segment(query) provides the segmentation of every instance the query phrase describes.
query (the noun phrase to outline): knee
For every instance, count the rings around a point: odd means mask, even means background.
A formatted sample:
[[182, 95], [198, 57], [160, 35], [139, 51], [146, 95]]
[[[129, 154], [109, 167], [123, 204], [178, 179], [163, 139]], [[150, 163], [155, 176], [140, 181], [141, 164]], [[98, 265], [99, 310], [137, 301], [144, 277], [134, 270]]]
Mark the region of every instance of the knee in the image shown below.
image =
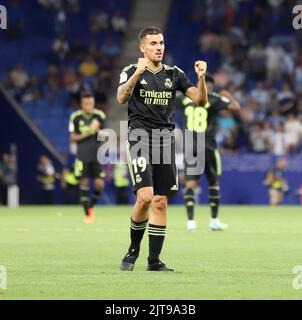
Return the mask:
[[104, 180], [102, 179], [97, 179], [96, 181], [95, 179], [94, 185], [97, 190], [100, 190], [104, 188]]
[[161, 197], [155, 196], [153, 199], [152, 203], [152, 207], [157, 210], [160, 211], [165, 211], [167, 207], [167, 198], [165, 197]]
[[80, 181], [80, 185], [84, 186], [88, 186], [89, 184], [89, 179], [87, 178], [81, 178]]
[[190, 180], [186, 181], [185, 185], [186, 189], [196, 189], [198, 185], [198, 182], [194, 180]]
[[153, 195], [152, 191], [148, 190], [144, 190], [146, 191], [141, 191], [137, 196], [137, 204], [142, 208], [148, 208], [151, 204], [153, 199]]

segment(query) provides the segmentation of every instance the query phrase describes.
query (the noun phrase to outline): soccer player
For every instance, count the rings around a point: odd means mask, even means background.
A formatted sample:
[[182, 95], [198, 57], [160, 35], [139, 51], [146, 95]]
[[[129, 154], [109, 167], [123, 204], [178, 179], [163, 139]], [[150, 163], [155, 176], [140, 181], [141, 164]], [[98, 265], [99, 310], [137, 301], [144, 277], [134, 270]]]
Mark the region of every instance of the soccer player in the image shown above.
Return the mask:
[[[185, 128], [193, 132], [194, 144], [193, 156], [197, 155], [196, 147], [198, 147], [196, 142], [198, 133], [205, 132], [205, 161], [204, 168], [209, 190], [209, 202], [211, 209], [211, 220], [208, 227], [212, 230], [222, 230], [227, 228], [227, 225], [221, 222], [218, 217], [219, 210], [220, 196], [219, 176], [221, 175], [221, 161], [217, 146], [215, 139], [218, 114], [221, 110], [226, 109], [237, 112], [240, 110], [240, 105], [228, 91], [224, 90], [219, 93], [213, 92], [214, 84], [214, 80], [212, 76], [206, 75], [206, 81], [208, 92], [208, 102], [205, 104], [196, 104], [189, 97], [180, 96], [177, 101], [178, 106], [180, 104], [183, 109], [185, 120]], [[198, 183], [201, 175], [188, 175], [186, 170], [190, 167], [196, 167], [196, 163], [193, 163], [194, 159], [185, 159], [185, 195], [184, 195], [188, 221], [187, 226], [188, 231], [194, 231], [197, 226], [194, 217], [195, 202]]]
[[287, 161], [284, 159], [279, 159], [276, 164], [275, 167], [266, 174], [265, 185], [268, 187], [270, 203], [271, 206], [277, 206], [281, 204], [283, 202], [284, 194], [285, 193], [289, 191], [288, 181], [284, 178], [284, 169], [285, 171], [287, 165]]
[[[95, 99], [92, 93], [87, 91], [81, 93], [80, 102], [81, 106], [81, 110], [71, 113], [69, 128], [71, 141], [77, 143], [77, 158], [75, 162], [75, 176], [79, 177], [79, 188], [80, 202], [84, 209], [85, 214], [84, 221], [86, 223], [92, 223], [95, 221], [94, 210], [94, 206], [97, 202], [104, 187], [104, 182], [105, 174], [101, 165], [97, 159], [97, 151], [101, 143], [97, 139], [97, 133], [104, 125], [105, 115], [102, 111], [95, 109]], [[89, 179], [94, 178], [94, 189], [91, 197], [89, 197]]]
[[[120, 76], [120, 83], [117, 93], [117, 101], [121, 104], [128, 102], [128, 152], [129, 168], [133, 185], [133, 190], [136, 194], [136, 200], [131, 217], [130, 235], [131, 241], [129, 249], [120, 266], [121, 271], [132, 271], [139, 254], [141, 241], [148, 223], [149, 242], [148, 271], [175, 271], [161, 262], [159, 257], [162, 250], [166, 232], [167, 208], [168, 198], [176, 193], [178, 189], [177, 172], [175, 163], [174, 126], [172, 119], [175, 109], [175, 98], [176, 90], [180, 90], [197, 104], [203, 105], [207, 103], [207, 92], [205, 80], [206, 61], [195, 61], [195, 71], [198, 77], [198, 83], [195, 87], [189, 80], [184, 72], [176, 66], [172, 67], [162, 63], [165, 49], [164, 37], [162, 31], [156, 27], [146, 27], [139, 33], [139, 48], [144, 57], [138, 59], [138, 63], [124, 68]], [[147, 138], [141, 137], [142, 144], [147, 145], [149, 149], [157, 148], [160, 152], [161, 159], [168, 158], [170, 153], [170, 164], [166, 164], [163, 160], [156, 164], [153, 158], [144, 152], [139, 155], [134, 154], [136, 129], [149, 133]], [[157, 140], [156, 129], [165, 129], [165, 137], [161, 143], [149, 143], [151, 139]]]

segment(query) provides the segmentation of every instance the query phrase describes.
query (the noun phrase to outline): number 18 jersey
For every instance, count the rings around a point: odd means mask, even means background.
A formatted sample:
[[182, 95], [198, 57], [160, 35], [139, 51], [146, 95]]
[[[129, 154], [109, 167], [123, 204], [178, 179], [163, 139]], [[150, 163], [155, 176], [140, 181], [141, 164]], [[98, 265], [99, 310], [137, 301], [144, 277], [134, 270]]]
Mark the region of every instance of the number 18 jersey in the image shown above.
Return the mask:
[[208, 103], [204, 106], [199, 106], [195, 104], [192, 100], [184, 96], [183, 95], [179, 97], [178, 104], [180, 104], [183, 110], [185, 123], [185, 129], [198, 133], [205, 132], [205, 143], [206, 147], [213, 150], [217, 148], [216, 140], [215, 139], [218, 115], [221, 110], [226, 109], [231, 100], [216, 93], [208, 93]]

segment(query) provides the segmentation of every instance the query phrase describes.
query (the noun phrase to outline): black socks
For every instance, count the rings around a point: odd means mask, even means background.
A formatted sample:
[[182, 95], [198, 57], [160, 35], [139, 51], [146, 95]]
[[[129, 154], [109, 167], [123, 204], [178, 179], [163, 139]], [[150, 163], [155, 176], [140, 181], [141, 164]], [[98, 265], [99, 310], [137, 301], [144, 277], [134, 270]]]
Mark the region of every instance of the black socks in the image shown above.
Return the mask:
[[144, 234], [146, 227], [148, 223], [148, 219], [142, 222], [135, 222], [131, 219], [130, 233], [131, 243], [129, 248], [128, 253], [133, 254], [138, 256], [140, 248], [140, 244]]
[[185, 205], [186, 207], [188, 220], [194, 220], [194, 215], [195, 197], [195, 193], [193, 188], [186, 188], [185, 191], [185, 197], [184, 195], [185, 201]]
[[88, 215], [89, 203], [89, 186], [84, 185], [80, 185], [79, 188], [79, 192], [80, 202], [82, 205], [84, 209], [86, 215]]
[[152, 224], [149, 224], [148, 228], [149, 240], [149, 252], [148, 263], [151, 264], [158, 262], [159, 258], [163, 245], [165, 237], [166, 231], [166, 226], [160, 226]]
[[218, 213], [220, 201], [220, 187], [216, 185], [217, 186], [209, 186], [209, 201], [211, 208], [211, 215], [214, 219], [218, 217]]

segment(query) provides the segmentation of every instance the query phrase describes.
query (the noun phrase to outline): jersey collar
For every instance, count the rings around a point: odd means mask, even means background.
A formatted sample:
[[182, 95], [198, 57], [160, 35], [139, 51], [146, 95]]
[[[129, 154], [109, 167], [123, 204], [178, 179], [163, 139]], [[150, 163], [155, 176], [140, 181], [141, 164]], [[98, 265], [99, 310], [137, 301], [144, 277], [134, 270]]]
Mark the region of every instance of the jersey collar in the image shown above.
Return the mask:
[[163, 69], [164, 65], [162, 64], [161, 68], [155, 71], [150, 70], [152, 69], [146, 68], [147, 72], [148, 71], [152, 73], [153, 74], [157, 74], [158, 73]]
[[93, 116], [93, 111], [90, 115], [86, 114], [82, 109], [82, 114], [84, 118], [89, 119]]

